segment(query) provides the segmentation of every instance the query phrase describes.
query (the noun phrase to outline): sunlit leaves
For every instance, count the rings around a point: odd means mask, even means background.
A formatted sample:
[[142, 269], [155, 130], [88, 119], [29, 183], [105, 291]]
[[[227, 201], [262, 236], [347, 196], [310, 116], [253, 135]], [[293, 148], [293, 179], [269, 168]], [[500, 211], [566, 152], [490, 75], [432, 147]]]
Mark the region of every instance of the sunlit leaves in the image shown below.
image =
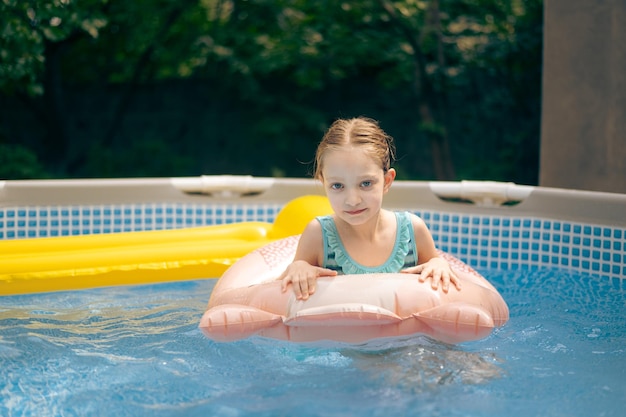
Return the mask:
[[3, 23], [0, 47], [0, 90], [8, 93], [23, 92], [33, 96], [43, 93], [41, 78], [45, 63], [45, 43], [62, 42], [72, 36], [82, 34], [94, 38], [98, 37], [100, 30], [107, 25], [107, 20], [102, 11], [108, 0], [85, 0], [78, 2], [67, 0], [1, 0], [0, 5], [0, 13]]

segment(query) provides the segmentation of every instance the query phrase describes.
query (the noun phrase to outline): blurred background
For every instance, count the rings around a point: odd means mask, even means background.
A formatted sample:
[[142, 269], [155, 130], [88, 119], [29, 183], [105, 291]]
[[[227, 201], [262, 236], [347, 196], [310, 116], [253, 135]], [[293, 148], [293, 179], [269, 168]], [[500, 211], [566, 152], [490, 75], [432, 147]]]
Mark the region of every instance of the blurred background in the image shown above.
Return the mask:
[[127, 2], [103, 0], [1, 0], [2, 40], [0, 53], [0, 179], [43, 178], [177, 176], [208, 174], [248, 174], [260, 176], [309, 176], [315, 148], [329, 124], [338, 117], [369, 116], [377, 120], [397, 141], [399, 179], [488, 179], [530, 184], [538, 183], [540, 122], [543, 1], [539, 0], [340, 1], [326, 0], [135, 0]]

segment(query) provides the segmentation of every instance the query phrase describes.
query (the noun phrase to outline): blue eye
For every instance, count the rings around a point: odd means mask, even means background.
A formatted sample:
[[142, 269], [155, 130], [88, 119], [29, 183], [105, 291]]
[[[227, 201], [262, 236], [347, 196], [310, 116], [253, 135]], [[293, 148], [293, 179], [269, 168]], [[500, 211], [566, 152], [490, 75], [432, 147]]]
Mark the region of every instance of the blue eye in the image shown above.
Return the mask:
[[334, 190], [338, 190], [344, 187], [343, 186], [341, 183], [334, 183], [330, 185], [330, 188]]
[[361, 187], [366, 188], [371, 187], [372, 185], [372, 181], [366, 180], [368, 181], [364, 181], [361, 183]]

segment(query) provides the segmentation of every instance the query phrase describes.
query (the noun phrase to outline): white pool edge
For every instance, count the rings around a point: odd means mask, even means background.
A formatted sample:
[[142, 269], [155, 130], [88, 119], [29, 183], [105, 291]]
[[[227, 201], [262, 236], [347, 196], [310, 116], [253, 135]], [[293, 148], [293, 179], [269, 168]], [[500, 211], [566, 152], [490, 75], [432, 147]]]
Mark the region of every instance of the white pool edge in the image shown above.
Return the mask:
[[[385, 198], [385, 206], [390, 209], [411, 211], [422, 216], [430, 228], [437, 246], [477, 268], [516, 269], [558, 268], [618, 279], [626, 278], [626, 195], [528, 186], [487, 181], [465, 182], [396, 181]], [[302, 195], [323, 193], [322, 185], [312, 179], [292, 178], [263, 178], [226, 175], [174, 178], [101, 179], [0, 181], [0, 240], [182, 228], [244, 221], [271, 221], [286, 202]]]
[[[206, 203], [221, 202], [262, 202], [283, 203], [304, 194], [323, 194], [323, 189], [316, 180], [300, 178], [271, 178], [244, 176], [219, 175], [211, 176], [159, 178], [87, 179], [48, 180], [12, 180], [0, 181], [0, 207], [67, 205], [144, 203], [149, 201]], [[385, 200], [385, 205], [390, 208], [419, 208], [455, 212], [535, 216], [613, 226], [626, 226], [626, 194], [572, 190], [487, 181], [433, 182], [425, 181], [395, 181]]]

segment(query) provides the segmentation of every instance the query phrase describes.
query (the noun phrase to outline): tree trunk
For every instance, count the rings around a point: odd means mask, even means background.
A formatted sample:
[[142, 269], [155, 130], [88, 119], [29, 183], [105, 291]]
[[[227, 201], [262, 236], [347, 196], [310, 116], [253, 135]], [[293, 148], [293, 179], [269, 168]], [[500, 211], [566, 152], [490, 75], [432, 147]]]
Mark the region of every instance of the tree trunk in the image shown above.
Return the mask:
[[[450, 156], [448, 139], [445, 126], [437, 122], [433, 102], [436, 98], [436, 93], [433, 88], [433, 82], [429, 79], [426, 69], [426, 61], [419, 42], [422, 32], [414, 28], [399, 15], [392, 3], [387, 0], [379, 0], [381, 5], [401, 32], [413, 51], [412, 56], [414, 64], [414, 80], [413, 87], [417, 105], [417, 112], [421, 121], [420, 125], [422, 132], [428, 136], [431, 152], [434, 175], [436, 180], [451, 180], [455, 177], [452, 161]], [[434, 7], [436, 11], [434, 15], [439, 22], [438, 1]], [[439, 55], [443, 59], [442, 49]]]
[[59, 42], [45, 41], [45, 48], [44, 52], [45, 64], [43, 79], [43, 120], [46, 131], [44, 138], [42, 159], [46, 161], [55, 173], [64, 174], [66, 170], [67, 159], [70, 149], [70, 124], [69, 115], [67, 111], [64, 96], [62, 76], [60, 67], [61, 57], [65, 46], [72, 38]]
[[[115, 146], [117, 137], [133, 99], [141, 82], [141, 79], [149, 65], [152, 56], [157, 48], [169, 32], [171, 28], [184, 11], [188, 4], [184, 3], [177, 3], [177, 6], [168, 13], [163, 24], [140, 56], [134, 68], [131, 80], [124, 84], [124, 88], [118, 101], [114, 111], [113, 117], [100, 143], [106, 147]], [[85, 161], [78, 160], [73, 162], [72, 166], [77, 166]]]

